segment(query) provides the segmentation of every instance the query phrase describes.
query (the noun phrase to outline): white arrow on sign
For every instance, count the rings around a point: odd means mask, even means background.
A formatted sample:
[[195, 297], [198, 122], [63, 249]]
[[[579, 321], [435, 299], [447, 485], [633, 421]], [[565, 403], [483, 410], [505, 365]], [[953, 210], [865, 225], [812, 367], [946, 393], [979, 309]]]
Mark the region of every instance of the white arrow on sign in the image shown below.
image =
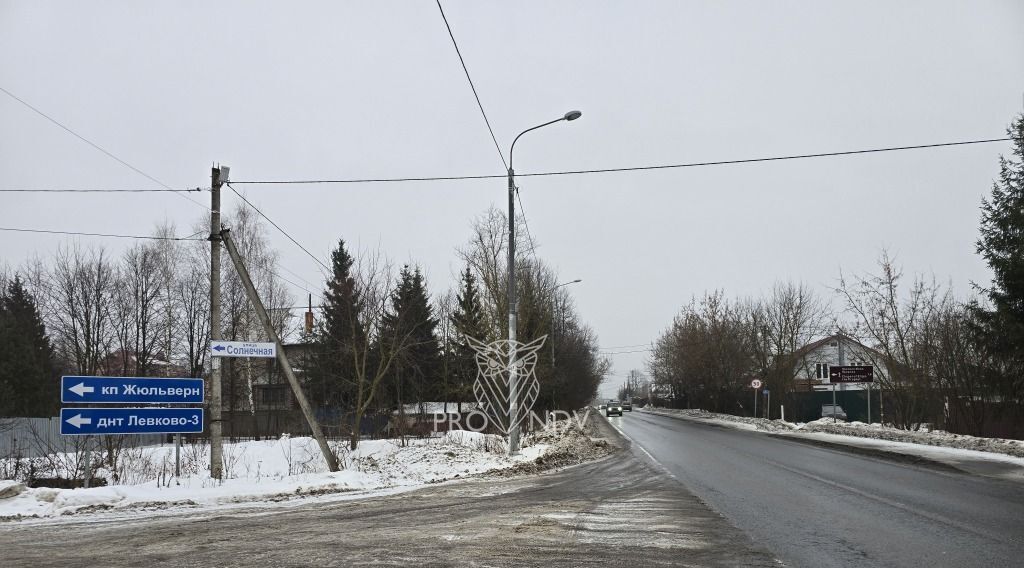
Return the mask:
[[84, 383], [80, 383], [68, 389], [68, 390], [80, 396], [84, 396], [85, 393], [93, 393], [95, 389], [94, 387], [89, 387], [84, 385]]
[[91, 425], [91, 418], [83, 418], [80, 413], [66, 420], [66, 422], [79, 429], [82, 425]]

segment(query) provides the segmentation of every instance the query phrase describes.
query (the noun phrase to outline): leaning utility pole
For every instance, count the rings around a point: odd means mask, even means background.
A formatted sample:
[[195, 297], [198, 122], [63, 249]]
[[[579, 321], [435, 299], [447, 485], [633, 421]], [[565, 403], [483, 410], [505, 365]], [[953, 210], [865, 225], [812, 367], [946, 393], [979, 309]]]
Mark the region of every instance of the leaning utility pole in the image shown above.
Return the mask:
[[337, 459], [331, 450], [323, 433], [290, 365], [280, 338], [274, 329], [268, 314], [256, 290], [237, 250], [229, 234], [229, 229], [223, 229], [220, 235], [245, 289], [251, 304], [255, 308], [257, 315], [267, 334], [276, 345], [276, 357], [282, 369], [292, 388], [295, 397], [311, 429], [313, 436], [318, 443], [326, 461], [330, 471], [335, 472], [339, 470]]
[[[229, 177], [229, 168], [213, 167], [212, 172], [211, 199], [211, 223], [209, 239], [211, 243], [210, 304], [210, 342], [223, 339], [221, 332], [221, 288], [220, 265], [221, 221], [220, 208], [221, 204], [220, 193], [222, 185]], [[211, 357], [210, 414], [211, 464], [210, 471], [212, 479], [222, 479], [223, 471], [222, 446], [222, 430], [221, 357]]]

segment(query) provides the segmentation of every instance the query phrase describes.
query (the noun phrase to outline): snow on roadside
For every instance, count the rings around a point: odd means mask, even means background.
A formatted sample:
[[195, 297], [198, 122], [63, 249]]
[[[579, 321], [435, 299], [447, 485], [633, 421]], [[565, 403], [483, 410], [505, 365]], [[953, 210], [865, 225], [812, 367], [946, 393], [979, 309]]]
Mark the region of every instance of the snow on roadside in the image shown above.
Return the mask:
[[835, 422], [830, 418], [823, 418], [807, 423], [790, 423], [779, 420], [771, 420], [714, 413], [702, 410], [644, 409], [652, 412], [701, 420], [743, 429], [767, 431], [777, 433], [811, 433], [880, 440], [903, 443], [1000, 454], [1024, 459], [1024, 441], [1006, 439], [977, 437], [940, 431], [908, 431], [877, 423], [868, 424], [860, 422]]
[[[396, 440], [363, 440], [356, 451], [350, 452], [342, 444], [334, 448], [345, 468], [338, 472], [328, 472], [315, 440], [306, 437], [225, 444], [225, 478], [222, 483], [209, 477], [209, 471], [200, 471], [176, 480], [160, 473], [151, 465], [173, 463], [173, 446], [153, 446], [140, 448], [137, 455], [131, 456], [139, 465], [131, 484], [114, 485], [85, 489], [26, 488], [22, 483], [0, 480], [0, 520], [20, 520], [28, 518], [50, 518], [73, 514], [101, 511], [123, 512], [216, 507], [249, 503], [286, 501], [299, 497], [335, 493], [368, 492], [417, 486], [512, 467], [537, 460], [550, 445], [538, 444], [523, 448], [520, 456], [504, 456], [504, 442], [498, 437], [472, 432], [454, 431], [435, 438], [408, 440], [404, 447]], [[97, 475], [105, 477], [111, 473], [99, 469]], [[208, 446], [202, 456], [208, 464]]]
[[793, 430], [794, 426], [790, 423], [779, 420], [772, 420], [715, 413], [699, 409], [668, 409], [644, 407], [644, 411], [696, 419], [742, 429], [768, 431], [773, 432]]
[[1003, 454], [1016, 457], [1024, 457], [1024, 441], [1008, 439], [976, 437], [936, 430], [930, 431], [918, 431], [902, 430], [876, 423], [868, 424], [861, 422], [834, 422], [829, 418], [823, 418], [801, 425], [797, 425], [796, 429], [806, 432], [818, 432], [891, 441]]

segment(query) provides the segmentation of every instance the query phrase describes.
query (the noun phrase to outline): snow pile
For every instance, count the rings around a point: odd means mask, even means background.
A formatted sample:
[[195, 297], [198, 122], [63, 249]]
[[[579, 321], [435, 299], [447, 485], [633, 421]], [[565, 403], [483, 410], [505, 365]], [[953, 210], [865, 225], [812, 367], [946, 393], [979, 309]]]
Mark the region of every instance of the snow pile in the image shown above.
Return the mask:
[[1018, 457], [1024, 457], [1024, 441], [1007, 439], [978, 437], [951, 433], [939, 430], [927, 431], [917, 431], [903, 430], [877, 423], [868, 424], [861, 422], [835, 422], [830, 418], [823, 418], [801, 425], [797, 425], [797, 429], [806, 432], [819, 432], [883, 440], [980, 451], [1003, 454]]
[[738, 426], [746, 429], [772, 432], [787, 431], [793, 430], [794, 425], [780, 420], [770, 420], [763, 418], [746, 417], [715, 413], [700, 409], [645, 409], [645, 411], [666, 415], [672, 415], [718, 423], [727, 423], [732, 426]]
[[[86, 489], [26, 488], [23, 484], [12, 481], [0, 481], [0, 520], [15, 520], [34, 517], [50, 517], [105, 510], [134, 513], [175, 508], [222, 507], [248, 503], [285, 501], [309, 495], [396, 490], [508, 468], [534, 461], [548, 450], [548, 444], [539, 443], [523, 448], [521, 455], [511, 458], [505, 455], [505, 442], [497, 436], [455, 430], [435, 438], [408, 440], [403, 444], [397, 440], [361, 441], [356, 451], [348, 451], [346, 444], [331, 444], [344, 468], [338, 472], [329, 472], [314, 439], [307, 437], [224, 444], [225, 480], [218, 481], [211, 478], [208, 471], [195, 465], [209, 462], [209, 446], [189, 447], [191, 457], [179, 480], [168, 474], [168, 464], [173, 472], [174, 446], [153, 446], [138, 448], [135, 455], [123, 455], [118, 484]], [[99, 469], [96, 475], [114, 482], [111, 471]]]
[[530, 461], [518, 464], [512, 468], [497, 472], [504, 475], [532, 473], [574, 465], [599, 458], [611, 453], [613, 449], [605, 439], [592, 437], [597, 433], [588, 413], [583, 416], [577, 416], [570, 419], [553, 422], [543, 429], [530, 435], [527, 439], [531, 442], [546, 447], [545, 451]]

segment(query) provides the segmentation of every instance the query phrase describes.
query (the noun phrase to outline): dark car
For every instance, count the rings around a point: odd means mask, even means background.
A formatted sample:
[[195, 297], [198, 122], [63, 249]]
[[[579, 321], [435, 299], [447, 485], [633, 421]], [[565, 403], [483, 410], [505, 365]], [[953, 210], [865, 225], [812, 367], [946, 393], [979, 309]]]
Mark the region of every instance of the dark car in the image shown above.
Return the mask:
[[621, 402], [622, 409], [623, 411], [627, 411], [632, 412], [633, 408], [631, 400], [625, 400]]
[[607, 403], [605, 411], [607, 416], [617, 415], [621, 417], [623, 414], [623, 407], [621, 402], [616, 400], [612, 400]]

